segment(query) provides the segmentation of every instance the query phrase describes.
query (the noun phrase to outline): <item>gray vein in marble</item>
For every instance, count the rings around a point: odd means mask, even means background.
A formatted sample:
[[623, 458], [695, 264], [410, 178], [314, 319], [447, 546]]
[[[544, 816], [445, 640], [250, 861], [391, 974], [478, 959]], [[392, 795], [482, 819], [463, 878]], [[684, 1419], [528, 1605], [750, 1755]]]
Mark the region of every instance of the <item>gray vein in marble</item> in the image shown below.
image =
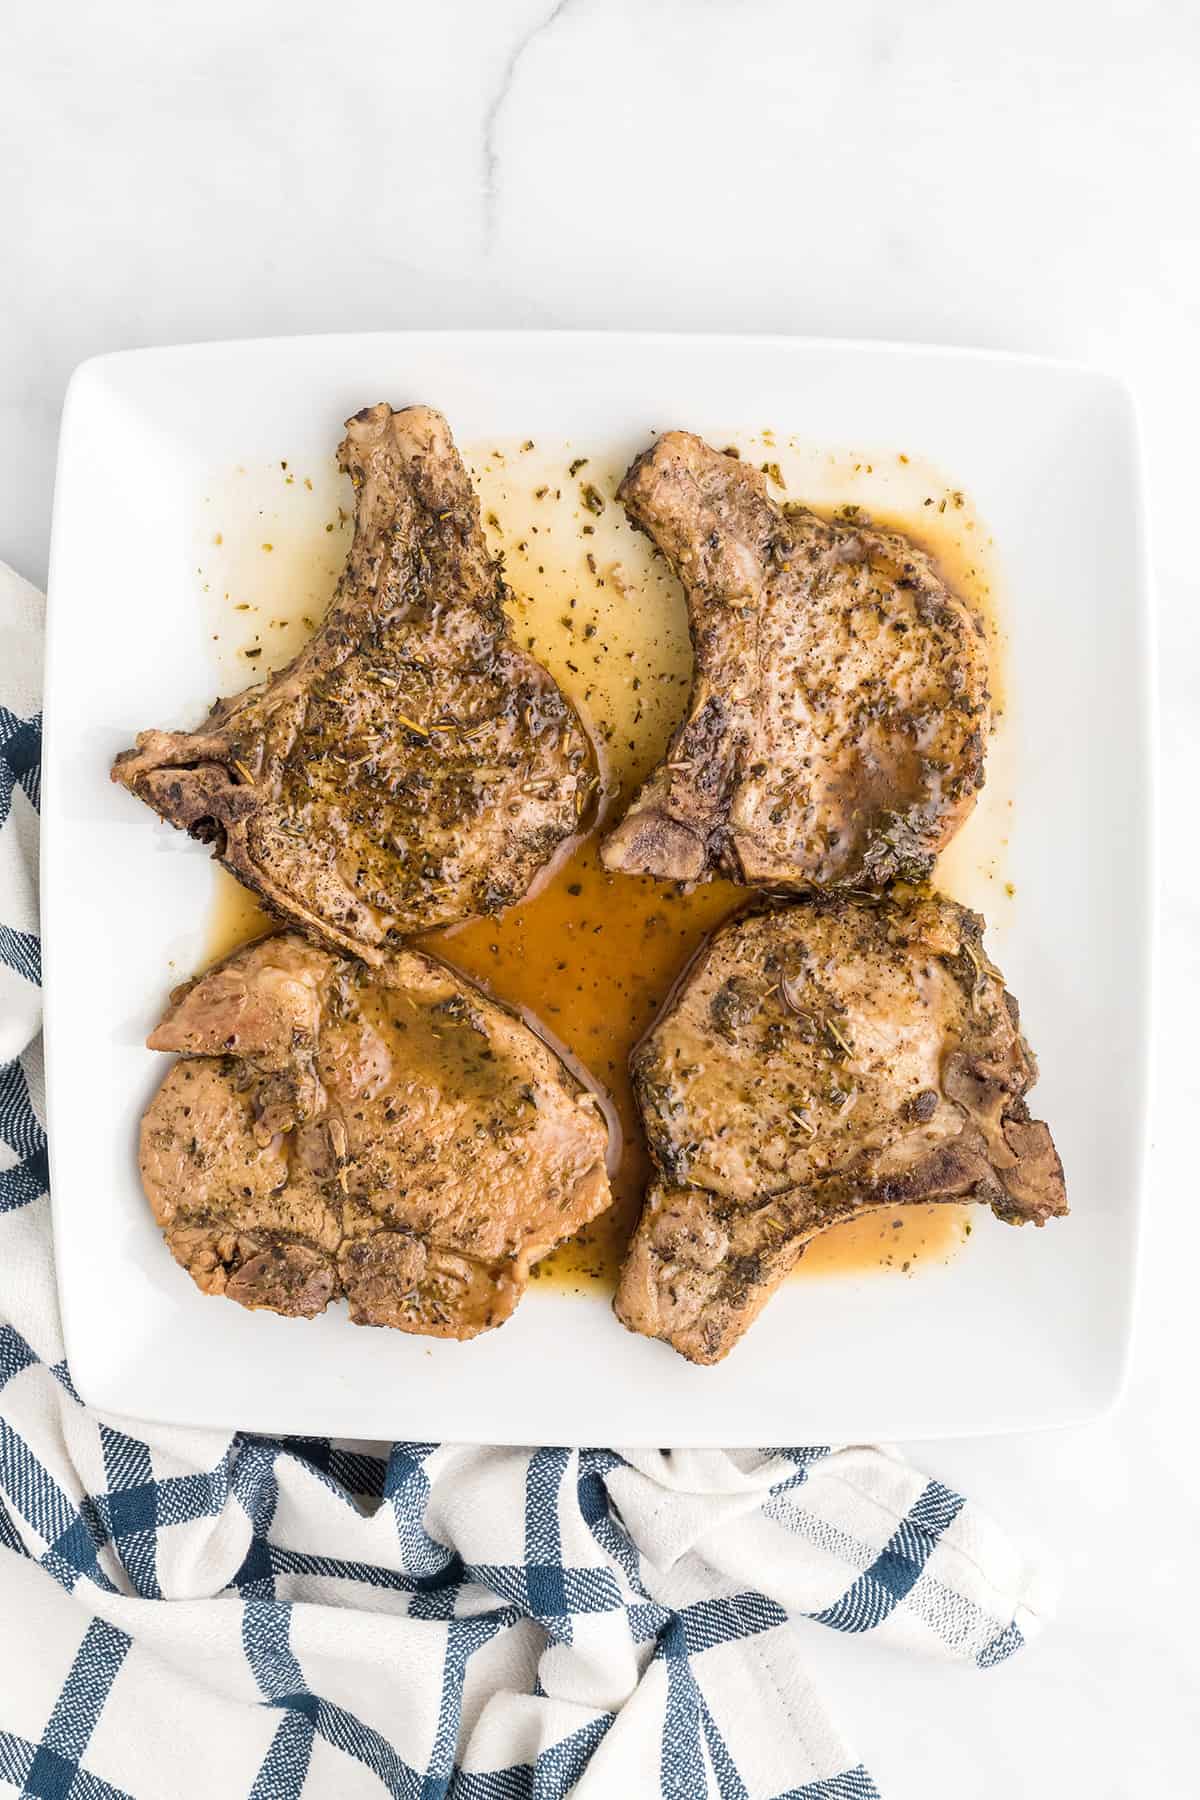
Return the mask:
[[497, 143], [499, 120], [512, 91], [517, 71], [531, 45], [553, 27], [572, 4], [572, 0], [557, 0], [550, 12], [519, 39], [509, 56], [494, 94], [486, 109], [482, 127], [484, 234], [484, 252], [490, 252], [494, 244], [497, 221], [499, 158]]

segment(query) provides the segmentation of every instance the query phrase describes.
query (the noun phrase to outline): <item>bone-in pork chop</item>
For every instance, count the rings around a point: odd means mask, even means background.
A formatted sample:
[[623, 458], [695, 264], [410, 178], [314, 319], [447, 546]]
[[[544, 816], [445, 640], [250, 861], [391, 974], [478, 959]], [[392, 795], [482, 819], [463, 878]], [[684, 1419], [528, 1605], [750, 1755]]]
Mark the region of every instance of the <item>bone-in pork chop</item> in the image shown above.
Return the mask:
[[290, 1315], [312, 1316], [344, 1292], [354, 1322], [466, 1339], [507, 1319], [523, 1292], [533, 1263], [608, 1207], [607, 1128], [597, 1101], [525, 1023], [454, 971], [418, 952], [400, 951], [374, 969], [316, 948], [292, 933], [262, 939], [177, 992], [149, 1047], [179, 1053], [142, 1121], [140, 1158], [144, 1190], [174, 1256], [204, 1291]]
[[356, 485], [356, 535], [328, 616], [299, 656], [267, 682], [217, 704], [196, 732], [145, 731], [116, 761], [112, 775], [169, 821], [212, 845], [221, 861], [281, 919], [334, 946], [375, 961], [409, 934], [504, 908], [520, 898], [560, 844], [577, 830], [595, 784], [590, 746], [574, 711], [545, 669], [514, 645], [504, 612], [502, 572], [483, 541], [476, 495], [442, 416], [423, 406], [398, 412], [379, 404], [351, 418], [338, 456]]
[[682, 431], [669, 432], [631, 466], [619, 492], [627, 510], [677, 570], [686, 591], [696, 661], [689, 711], [664, 757], [602, 848], [609, 869], [692, 881], [717, 871], [752, 885], [880, 885], [897, 877], [918, 881], [967, 815], [982, 784], [990, 713], [987, 645], [979, 619], [942, 582], [928, 557], [900, 534], [849, 521], [826, 523], [802, 507], [775, 505], [759, 472]]
[[657, 1175], [623, 1269], [616, 1306], [627, 1327], [667, 1341], [691, 1361], [715, 1363], [737, 1342], [816, 1233], [869, 1210], [936, 1201], [982, 1201], [1005, 1221], [1041, 1223], [1067, 1210], [1061, 1165], [1046, 1124], [1030, 1118], [1024, 1097], [1036, 1078], [1035, 1062], [1020, 1030], [1016, 1003], [982, 948], [982, 919], [949, 899], [904, 889], [881, 899], [836, 892], [736, 918], [713, 934], [634, 1058], [631, 1071]]

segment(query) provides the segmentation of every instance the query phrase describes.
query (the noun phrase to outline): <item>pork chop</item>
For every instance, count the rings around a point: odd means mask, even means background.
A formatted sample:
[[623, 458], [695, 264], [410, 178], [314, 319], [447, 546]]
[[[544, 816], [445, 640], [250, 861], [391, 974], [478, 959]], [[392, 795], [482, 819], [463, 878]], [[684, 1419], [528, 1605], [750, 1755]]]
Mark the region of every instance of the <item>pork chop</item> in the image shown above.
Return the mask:
[[514, 645], [502, 605], [505, 584], [481, 532], [478, 500], [443, 417], [425, 406], [396, 412], [382, 403], [351, 418], [338, 457], [356, 486], [356, 530], [345, 570], [325, 620], [297, 658], [265, 683], [217, 704], [197, 732], [146, 731], [115, 762], [112, 776], [175, 825], [214, 845], [215, 855], [279, 917], [330, 945], [376, 961], [408, 934], [502, 909], [520, 898], [560, 844], [576, 831], [595, 785], [590, 746], [574, 710], [545, 669]]
[[402, 950], [371, 970], [356, 960], [332, 955], [291, 934], [279, 934], [245, 948], [176, 993], [149, 1047], [180, 1053], [142, 1119], [140, 1159], [144, 1190], [173, 1254], [203, 1290], [255, 1307], [308, 1318], [344, 1292], [354, 1322], [465, 1339], [506, 1320], [524, 1291], [532, 1264], [608, 1206], [607, 1126], [597, 1101], [526, 1024], [463, 977], [423, 954]]
[[966, 817], [983, 782], [985, 745], [990, 725], [987, 643], [980, 620], [940, 579], [929, 557], [901, 535], [852, 521], [827, 523], [801, 506], [779, 507], [768, 495], [763, 474], [687, 433], [674, 430], [633, 463], [618, 492], [628, 512], [674, 566], [686, 590], [696, 663], [689, 710], [660, 763], [602, 848], [609, 869], [692, 881], [717, 871], [752, 885], [881, 885], [897, 877], [918, 881]]
[[615, 1307], [628, 1328], [665, 1340], [694, 1362], [715, 1363], [736, 1343], [817, 1233], [872, 1209], [939, 1201], [982, 1201], [1005, 1221], [1042, 1223], [1067, 1210], [1061, 1165], [1046, 1124], [1030, 1118], [1023, 1096], [1037, 1079], [1034, 1058], [1019, 1030], [1017, 1005], [984, 951], [980, 916], [943, 897], [902, 888], [883, 898], [837, 891], [737, 917], [713, 934], [631, 1062], [634, 1084], [656, 1173], [622, 1273]]

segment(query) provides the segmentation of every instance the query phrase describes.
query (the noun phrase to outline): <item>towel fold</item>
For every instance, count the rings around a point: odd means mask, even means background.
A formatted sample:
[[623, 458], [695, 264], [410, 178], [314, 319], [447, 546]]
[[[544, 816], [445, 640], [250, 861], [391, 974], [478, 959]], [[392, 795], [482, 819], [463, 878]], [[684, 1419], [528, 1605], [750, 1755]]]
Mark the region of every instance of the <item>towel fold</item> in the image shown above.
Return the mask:
[[0, 566], [0, 1669], [0, 1783], [23, 1793], [137, 1800], [402, 1795], [404, 1800], [670, 1796], [672, 1800], [863, 1800], [878, 1790], [830, 1723], [804, 1667], [820, 1655], [815, 1623], [987, 1668], [1021, 1647], [1049, 1611], [1048, 1574], [959, 1496], [878, 1447], [818, 1447], [728, 1452], [384, 1445], [154, 1428], [89, 1412], [76, 1399], [63, 1353], [53, 1273], [40, 1064], [36, 862], [40, 756], [41, 595]]

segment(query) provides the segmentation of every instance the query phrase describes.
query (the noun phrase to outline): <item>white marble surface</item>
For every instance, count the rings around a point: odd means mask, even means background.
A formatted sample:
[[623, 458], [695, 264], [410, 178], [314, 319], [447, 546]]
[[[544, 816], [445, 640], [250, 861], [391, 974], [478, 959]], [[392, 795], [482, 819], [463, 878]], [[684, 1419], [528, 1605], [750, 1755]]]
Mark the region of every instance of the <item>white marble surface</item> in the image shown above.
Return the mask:
[[1044, 1436], [912, 1447], [928, 1467], [1061, 1555], [1066, 1580], [1059, 1622], [1037, 1647], [984, 1678], [913, 1664], [812, 1627], [812, 1654], [836, 1711], [892, 1800], [1088, 1794], [1090, 1800], [1195, 1793], [1200, 1742], [1195, 1404], [1200, 1216], [1191, 1132], [1200, 1107], [1194, 1048], [1200, 913], [1193, 763], [1200, 749], [1200, 581], [1191, 539], [1200, 334], [1199, 137], [1200, 17], [1186, 0], [1128, 0], [1109, 6], [1037, 0], [979, 9], [939, 0], [851, 0], [820, 8], [778, 0], [445, 0], [439, 5], [214, 0], [198, 10], [132, 0], [115, 9], [62, 0], [57, 7], [7, 10], [0, 70], [0, 557], [43, 579], [58, 413], [68, 372], [83, 356], [118, 347], [233, 335], [428, 325], [581, 325], [795, 331], [1002, 346], [1066, 355], [1126, 373], [1141, 396], [1149, 453], [1162, 656], [1162, 979], [1158, 1081], [1140, 1327], [1130, 1390], [1115, 1415], [1086, 1429]]

